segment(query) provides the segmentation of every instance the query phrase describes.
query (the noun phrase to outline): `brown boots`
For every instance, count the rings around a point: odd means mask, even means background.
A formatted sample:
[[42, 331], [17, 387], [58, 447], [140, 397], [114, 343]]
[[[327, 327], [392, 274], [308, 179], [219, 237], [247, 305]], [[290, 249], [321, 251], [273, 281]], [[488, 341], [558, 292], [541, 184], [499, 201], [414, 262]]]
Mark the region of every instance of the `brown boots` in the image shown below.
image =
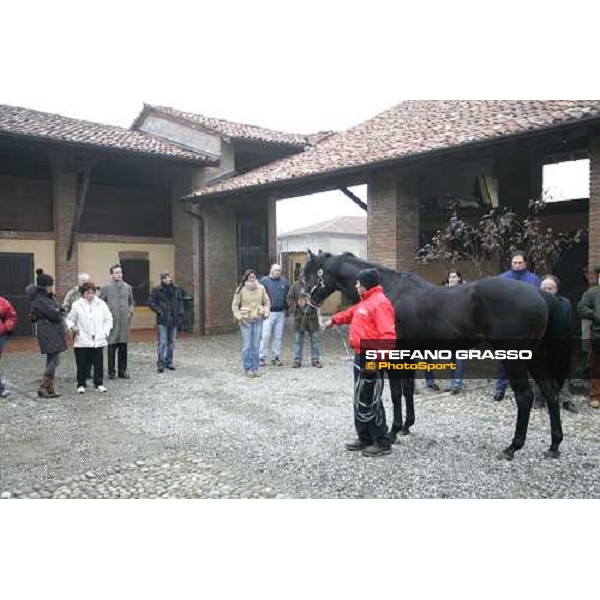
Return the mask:
[[44, 375], [40, 386], [37, 392], [38, 397], [43, 398], [55, 398], [60, 396], [60, 394], [57, 394], [54, 389], [54, 376], [50, 376]]

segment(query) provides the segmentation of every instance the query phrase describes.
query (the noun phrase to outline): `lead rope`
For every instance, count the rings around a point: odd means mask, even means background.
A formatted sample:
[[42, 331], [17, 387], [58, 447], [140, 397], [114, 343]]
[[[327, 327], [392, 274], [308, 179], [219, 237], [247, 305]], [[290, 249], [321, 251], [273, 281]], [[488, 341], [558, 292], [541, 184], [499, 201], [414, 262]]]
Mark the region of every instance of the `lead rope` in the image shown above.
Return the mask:
[[[354, 359], [350, 352], [344, 336], [338, 328], [334, 326], [333, 330], [334, 329], [340, 338], [346, 352], [348, 359], [352, 361]], [[323, 330], [323, 321], [321, 313], [320, 307], [316, 307], [318, 317], [319, 327], [322, 332]]]

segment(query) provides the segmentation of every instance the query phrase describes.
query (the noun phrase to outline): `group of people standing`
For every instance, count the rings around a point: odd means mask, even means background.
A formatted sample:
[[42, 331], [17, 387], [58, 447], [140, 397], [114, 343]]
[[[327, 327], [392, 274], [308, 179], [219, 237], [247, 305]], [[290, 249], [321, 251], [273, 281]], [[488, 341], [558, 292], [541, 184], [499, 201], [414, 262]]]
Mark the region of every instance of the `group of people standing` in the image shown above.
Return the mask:
[[[122, 265], [116, 264], [109, 268], [110, 281], [99, 289], [87, 273], [79, 273], [77, 285], [70, 289], [61, 305], [54, 292], [54, 278], [40, 269], [36, 269], [36, 281], [27, 287], [26, 292], [30, 301], [29, 318], [36, 328], [36, 335], [41, 353], [46, 355], [46, 364], [37, 394], [42, 398], [54, 398], [59, 396], [55, 387], [56, 372], [60, 359], [60, 354], [68, 349], [67, 340], [73, 344], [76, 366], [77, 393], [82, 394], [86, 392], [87, 382], [91, 379], [96, 390], [101, 393], [109, 391], [104, 384], [104, 347], [108, 348], [108, 379], [130, 379], [128, 368], [128, 346], [132, 319], [135, 305], [132, 287], [123, 280]], [[177, 331], [183, 320], [182, 290], [174, 284], [171, 276], [167, 271], [160, 274], [160, 285], [154, 288], [149, 297], [148, 306], [156, 313], [158, 352], [157, 371], [174, 370], [173, 352]], [[0, 355], [7, 336], [13, 331], [17, 323], [17, 311], [4, 299], [0, 297]], [[7, 393], [0, 377], [0, 396]]]
[[307, 296], [302, 277], [291, 286], [286, 278], [282, 276], [282, 267], [278, 264], [273, 264], [268, 275], [259, 280], [256, 271], [249, 269], [243, 275], [235, 292], [231, 307], [234, 319], [239, 325], [242, 338], [242, 369], [245, 375], [252, 377], [259, 377], [259, 367], [265, 367], [268, 361], [272, 366], [283, 366], [282, 356], [283, 338], [286, 316], [288, 312], [294, 315], [294, 329], [293, 368], [302, 367], [305, 334], [308, 334], [311, 345], [311, 363], [313, 367], [321, 368], [319, 330], [319, 321], [317, 312], [308, 305]]

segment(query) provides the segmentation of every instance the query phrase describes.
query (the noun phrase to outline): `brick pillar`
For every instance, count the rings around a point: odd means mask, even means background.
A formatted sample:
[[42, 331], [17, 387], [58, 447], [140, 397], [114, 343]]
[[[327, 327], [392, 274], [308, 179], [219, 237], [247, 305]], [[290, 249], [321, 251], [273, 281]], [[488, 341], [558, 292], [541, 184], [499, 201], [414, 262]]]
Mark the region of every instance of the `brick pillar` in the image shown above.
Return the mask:
[[376, 262], [393, 269], [397, 268], [398, 229], [397, 222], [397, 179], [392, 173], [381, 173], [373, 176], [368, 183], [367, 198], [367, 256], [369, 261]]
[[415, 268], [414, 255], [418, 247], [420, 223], [418, 195], [411, 184], [411, 179], [406, 175], [397, 175], [389, 172], [373, 176], [368, 185], [367, 218], [367, 252], [369, 260], [397, 270], [411, 270]]
[[589, 281], [596, 281], [596, 276], [593, 271], [594, 267], [600, 264], [600, 138], [594, 138], [590, 144], [590, 190], [589, 213], [589, 243], [588, 266], [588, 273]]
[[417, 270], [414, 257], [416, 252], [419, 247], [420, 233], [420, 205], [418, 193], [414, 185], [414, 180], [410, 179], [405, 173], [397, 179], [397, 260], [397, 270], [412, 271]]
[[268, 198], [267, 202], [268, 234], [268, 239], [269, 265], [276, 263], [278, 259], [277, 252], [276, 205], [276, 200]]
[[71, 260], [67, 262], [67, 253], [69, 245], [72, 227], [77, 205], [77, 173], [68, 167], [65, 161], [53, 160], [53, 211], [55, 239], [55, 259], [56, 273], [52, 274], [55, 280], [55, 292], [61, 300], [69, 289], [77, 283], [78, 263], [77, 241], [75, 239]]
[[236, 210], [225, 202], [217, 203], [206, 203], [203, 209], [205, 243], [205, 279], [204, 283], [205, 295], [204, 309], [205, 313], [205, 334], [210, 334], [226, 332], [235, 329], [231, 309], [231, 304], [236, 286], [239, 278], [237, 262], [237, 251]]

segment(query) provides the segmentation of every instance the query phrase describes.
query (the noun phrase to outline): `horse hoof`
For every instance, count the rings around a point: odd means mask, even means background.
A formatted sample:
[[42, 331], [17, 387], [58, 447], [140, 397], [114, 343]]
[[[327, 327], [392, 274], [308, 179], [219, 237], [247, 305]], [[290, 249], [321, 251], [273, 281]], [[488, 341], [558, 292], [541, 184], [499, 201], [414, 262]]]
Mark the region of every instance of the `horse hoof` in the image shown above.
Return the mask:
[[407, 436], [411, 434], [409, 433], [411, 433], [409, 429], [402, 429], [400, 433], [402, 434], [400, 435]]
[[553, 450], [549, 449], [544, 452], [544, 457], [547, 458], [554, 459], [558, 459], [560, 455], [560, 451], [558, 450]]
[[503, 460], [512, 461], [514, 458], [514, 451], [510, 450], [508, 448], [498, 453], [497, 457], [499, 460]]

